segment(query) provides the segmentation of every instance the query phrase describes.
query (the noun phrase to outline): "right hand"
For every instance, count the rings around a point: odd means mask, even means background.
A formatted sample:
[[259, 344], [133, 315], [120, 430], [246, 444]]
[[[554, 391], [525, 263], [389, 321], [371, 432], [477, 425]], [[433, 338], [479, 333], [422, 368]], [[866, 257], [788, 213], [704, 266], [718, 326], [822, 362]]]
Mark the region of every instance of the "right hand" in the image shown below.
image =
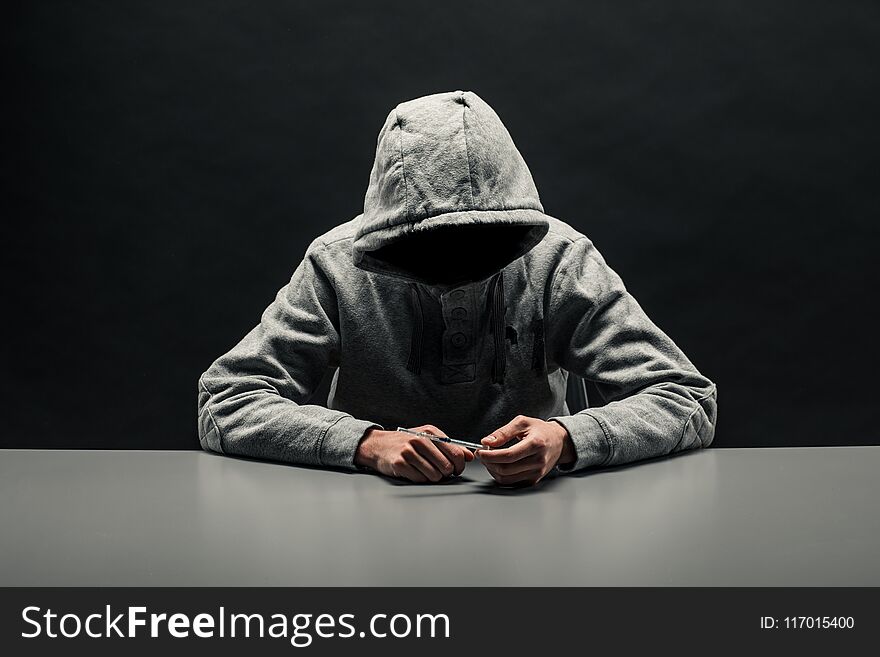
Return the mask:
[[[357, 465], [370, 468], [387, 476], [396, 477], [419, 483], [431, 482], [436, 483], [449, 477], [461, 475], [466, 463], [475, 459], [474, 454], [466, 448], [449, 443], [436, 443], [427, 438], [396, 431], [387, 431], [376, 429], [369, 429], [357, 448], [354, 461]], [[445, 436], [446, 434], [433, 425], [422, 425], [411, 430]]]

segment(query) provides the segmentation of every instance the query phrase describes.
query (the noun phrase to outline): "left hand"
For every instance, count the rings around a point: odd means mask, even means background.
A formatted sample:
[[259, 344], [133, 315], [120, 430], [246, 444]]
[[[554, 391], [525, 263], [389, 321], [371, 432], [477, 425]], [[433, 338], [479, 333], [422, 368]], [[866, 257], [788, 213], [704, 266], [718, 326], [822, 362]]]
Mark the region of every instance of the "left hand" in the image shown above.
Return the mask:
[[477, 450], [476, 455], [483, 463], [496, 482], [503, 485], [521, 484], [534, 485], [546, 476], [556, 465], [573, 462], [576, 456], [573, 443], [565, 427], [554, 421], [545, 421], [535, 418], [519, 415], [506, 425], [496, 430], [480, 442], [489, 447], [504, 445], [515, 438], [521, 439], [511, 446], [498, 449]]

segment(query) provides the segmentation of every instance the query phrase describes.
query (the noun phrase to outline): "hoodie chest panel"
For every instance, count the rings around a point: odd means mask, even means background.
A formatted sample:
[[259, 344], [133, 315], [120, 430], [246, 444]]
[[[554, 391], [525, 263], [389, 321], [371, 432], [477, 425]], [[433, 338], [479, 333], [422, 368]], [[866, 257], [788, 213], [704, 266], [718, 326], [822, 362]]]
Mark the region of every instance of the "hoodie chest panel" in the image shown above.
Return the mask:
[[471, 382], [475, 380], [477, 357], [476, 339], [477, 309], [475, 290], [472, 285], [451, 290], [441, 295], [440, 301], [444, 327], [442, 335], [442, 357], [440, 377], [441, 384], [449, 384]]

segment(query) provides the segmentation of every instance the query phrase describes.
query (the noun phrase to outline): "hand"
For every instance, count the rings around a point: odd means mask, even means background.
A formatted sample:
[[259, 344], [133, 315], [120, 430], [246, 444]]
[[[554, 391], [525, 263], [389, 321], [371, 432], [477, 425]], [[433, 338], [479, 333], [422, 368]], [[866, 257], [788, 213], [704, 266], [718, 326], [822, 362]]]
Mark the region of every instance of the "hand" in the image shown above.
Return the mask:
[[[464, 469], [466, 462], [474, 460], [474, 454], [466, 448], [446, 443], [436, 443], [427, 438], [396, 431], [369, 429], [357, 448], [354, 461], [358, 465], [370, 468], [388, 476], [401, 478], [418, 483], [430, 482], [435, 483], [452, 476], [459, 476]], [[433, 425], [423, 425], [412, 429], [441, 436], [447, 435]]]
[[482, 439], [481, 443], [490, 447], [504, 445], [516, 438], [521, 439], [507, 448], [478, 450], [476, 455], [483, 463], [496, 482], [503, 485], [522, 484], [535, 485], [557, 465], [572, 463], [576, 457], [574, 446], [566, 429], [559, 423], [520, 415], [488, 436]]

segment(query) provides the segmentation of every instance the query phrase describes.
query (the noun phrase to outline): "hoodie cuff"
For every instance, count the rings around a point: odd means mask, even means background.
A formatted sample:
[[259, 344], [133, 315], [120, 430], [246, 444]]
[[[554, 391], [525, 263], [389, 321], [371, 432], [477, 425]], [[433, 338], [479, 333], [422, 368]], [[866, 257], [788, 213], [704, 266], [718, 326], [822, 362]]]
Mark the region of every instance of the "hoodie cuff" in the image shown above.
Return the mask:
[[328, 427], [319, 445], [319, 461], [321, 465], [330, 466], [355, 470], [359, 470], [354, 461], [357, 448], [366, 431], [372, 428], [383, 429], [380, 425], [345, 414]]
[[610, 444], [607, 436], [598, 420], [591, 415], [584, 413], [579, 413], [574, 415], [551, 417], [547, 421], [556, 421], [566, 428], [573, 443], [576, 455], [575, 461], [565, 466], [557, 466], [558, 470], [564, 473], [576, 471], [587, 467], [603, 465], [610, 458]]

